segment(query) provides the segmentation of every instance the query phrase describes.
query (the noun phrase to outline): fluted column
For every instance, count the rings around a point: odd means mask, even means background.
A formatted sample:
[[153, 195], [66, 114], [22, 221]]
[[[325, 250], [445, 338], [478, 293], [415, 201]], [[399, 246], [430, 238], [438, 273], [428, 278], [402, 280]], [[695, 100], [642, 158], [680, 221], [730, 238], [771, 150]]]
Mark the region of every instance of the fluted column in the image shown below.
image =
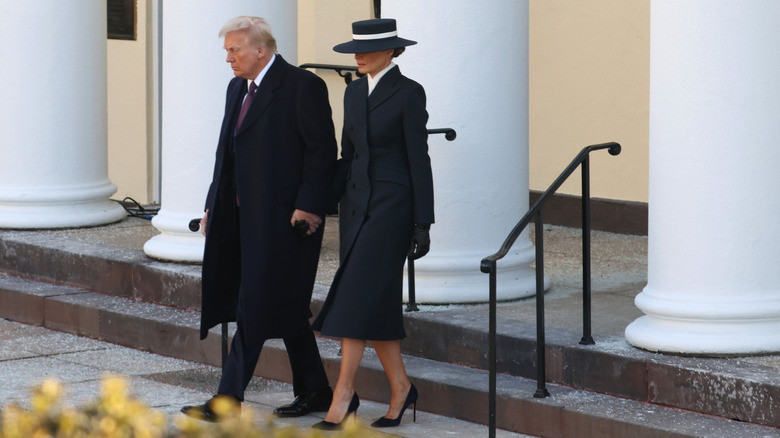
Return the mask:
[[629, 343], [648, 350], [693, 354], [750, 354], [780, 351], [780, 226], [780, 196], [776, 193], [780, 183], [780, 122], [780, 40], [776, 26], [780, 16], [780, 3], [773, 0], [752, 0], [749, 7], [737, 0], [653, 1], [651, 4], [650, 167], [648, 285], [636, 298], [636, 304], [645, 314], [625, 329]]
[[162, 175], [161, 210], [151, 223], [162, 232], [145, 243], [144, 250], [151, 257], [173, 261], [202, 262], [204, 239], [199, 232], [193, 233], [187, 227], [191, 219], [202, 217], [206, 194], [213, 172], [214, 159], [221, 121], [224, 111], [226, 87], [233, 74], [227, 63], [222, 41], [218, 36], [220, 29], [229, 19], [239, 15], [255, 15], [268, 19], [278, 43], [278, 49], [288, 62], [295, 64], [297, 56], [297, 2], [285, 0], [231, 0], [220, 2], [198, 2], [197, 8], [185, 1], [163, 2], [162, 58]]
[[[428, 100], [429, 128], [452, 127], [457, 131], [457, 140], [448, 143], [442, 135], [431, 135], [429, 142], [434, 177], [436, 220], [431, 232], [432, 245], [430, 254], [415, 262], [417, 302], [435, 303], [479, 302], [488, 300], [488, 277], [479, 270], [481, 259], [497, 251], [508, 233], [528, 209], [528, 1], [504, 0], [490, 4], [470, 0], [396, 0], [382, 3], [382, 17], [398, 19], [399, 36], [419, 41], [396, 60], [403, 73], [424, 85]], [[526, 233], [519, 238], [510, 254], [499, 262], [498, 299], [503, 300], [531, 295], [535, 289], [534, 271], [528, 266], [535, 260], [533, 247]]]
[[107, 162], [106, 73], [106, 3], [89, 0], [63, 2], [1, 2], [0, 7], [0, 94], [0, 215], [0, 228], [58, 228], [90, 226], [120, 221], [126, 214], [122, 206], [108, 199], [117, 189], [108, 178]]

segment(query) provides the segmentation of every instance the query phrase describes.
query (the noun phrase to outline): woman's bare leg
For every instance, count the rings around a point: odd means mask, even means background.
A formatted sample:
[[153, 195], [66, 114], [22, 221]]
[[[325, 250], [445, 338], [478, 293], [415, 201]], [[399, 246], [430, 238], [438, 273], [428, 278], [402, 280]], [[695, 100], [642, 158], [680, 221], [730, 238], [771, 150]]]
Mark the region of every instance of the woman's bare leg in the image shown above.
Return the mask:
[[372, 341], [372, 344], [382, 364], [388, 378], [391, 388], [392, 393], [388, 411], [385, 416], [390, 419], [394, 419], [398, 417], [408, 394], [411, 388], [411, 383], [406, 373], [401, 354], [400, 345], [400, 340], [393, 340], [391, 341]]
[[347, 338], [342, 338], [341, 342], [342, 350], [339, 377], [335, 389], [332, 402], [325, 420], [332, 423], [340, 423], [344, 418], [346, 414], [351, 400], [355, 391], [354, 386], [355, 377], [364, 353], [366, 341], [362, 340]]

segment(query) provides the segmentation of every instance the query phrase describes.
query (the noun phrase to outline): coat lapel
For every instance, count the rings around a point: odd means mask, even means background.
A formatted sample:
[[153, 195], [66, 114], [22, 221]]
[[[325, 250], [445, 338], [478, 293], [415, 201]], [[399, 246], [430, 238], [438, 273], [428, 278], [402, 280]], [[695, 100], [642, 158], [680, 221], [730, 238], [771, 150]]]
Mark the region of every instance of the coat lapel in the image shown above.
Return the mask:
[[397, 79], [401, 76], [400, 70], [396, 65], [386, 73], [380, 80], [369, 97], [368, 98], [368, 112], [370, 112], [383, 103], [400, 89], [396, 86]]
[[[263, 113], [273, 99], [274, 92], [281, 84], [282, 77], [287, 64], [281, 56], [277, 54], [274, 62], [264, 76], [256, 93], [257, 94], [248, 111], [237, 133], [238, 135], [245, 130], [255, 122]], [[246, 84], [244, 87], [244, 94], [246, 91]]]
[[356, 117], [358, 125], [363, 126], [367, 125], [367, 101], [368, 83], [366, 78], [362, 78], [355, 82], [356, 86], [356, 89], [351, 98], [351, 104], [353, 107], [353, 113]]

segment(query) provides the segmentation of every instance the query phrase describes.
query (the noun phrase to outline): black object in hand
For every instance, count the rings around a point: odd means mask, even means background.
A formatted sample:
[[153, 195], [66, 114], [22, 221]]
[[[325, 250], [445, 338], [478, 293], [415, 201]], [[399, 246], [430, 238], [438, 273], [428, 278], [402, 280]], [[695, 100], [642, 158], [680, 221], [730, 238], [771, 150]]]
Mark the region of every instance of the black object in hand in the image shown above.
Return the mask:
[[303, 237], [307, 236], [309, 234], [307, 234], [309, 230], [309, 225], [307, 221], [303, 220], [298, 220], [294, 222], [293, 228], [296, 234]]
[[429, 252], [430, 246], [430, 239], [429, 234], [430, 224], [416, 224], [414, 227], [408, 256], [414, 260], [421, 258]]

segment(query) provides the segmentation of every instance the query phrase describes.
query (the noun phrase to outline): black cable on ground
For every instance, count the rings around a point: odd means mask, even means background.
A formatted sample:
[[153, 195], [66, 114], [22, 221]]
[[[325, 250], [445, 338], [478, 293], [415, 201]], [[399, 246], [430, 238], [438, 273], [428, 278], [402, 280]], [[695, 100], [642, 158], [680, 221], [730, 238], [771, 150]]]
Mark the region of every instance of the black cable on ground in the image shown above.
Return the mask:
[[159, 207], [145, 207], [132, 198], [130, 197], [126, 197], [121, 201], [111, 199], [120, 204], [127, 212], [129, 217], [133, 217], [151, 220], [155, 216], [156, 216], [160, 209]]

